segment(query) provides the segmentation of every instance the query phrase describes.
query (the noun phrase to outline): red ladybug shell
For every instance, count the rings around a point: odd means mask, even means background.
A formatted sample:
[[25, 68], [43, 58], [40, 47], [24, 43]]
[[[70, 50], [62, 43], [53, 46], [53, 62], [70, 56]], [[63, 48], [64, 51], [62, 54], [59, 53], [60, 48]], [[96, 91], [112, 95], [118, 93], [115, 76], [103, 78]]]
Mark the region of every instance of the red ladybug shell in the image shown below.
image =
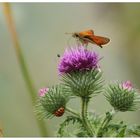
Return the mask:
[[65, 108], [63, 107], [61, 107], [53, 114], [57, 117], [61, 117], [64, 113], [65, 112]]

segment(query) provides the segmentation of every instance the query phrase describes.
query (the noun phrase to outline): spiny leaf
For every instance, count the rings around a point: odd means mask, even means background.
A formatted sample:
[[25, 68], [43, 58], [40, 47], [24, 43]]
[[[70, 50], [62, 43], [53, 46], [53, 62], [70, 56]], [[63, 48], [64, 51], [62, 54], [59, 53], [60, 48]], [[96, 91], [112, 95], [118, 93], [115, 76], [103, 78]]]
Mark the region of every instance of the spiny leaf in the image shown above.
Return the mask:
[[135, 136], [140, 137], [140, 125], [128, 125], [126, 132], [127, 130], [126, 134], [127, 132], [127, 136]]
[[125, 137], [125, 134], [127, 126], [125, 124], [119, 131], [117, 135], [115, 136], [118, 137]]
[[[76, 136], [81, 137], [79, 136], [83, 137], [81, 136], [87, 136], [87, 133], [82, 123], [82, 120], [80, 118], [73, 116], [67, 116], [66, 120], [62, 123], [61, 122], [60, 127], [58, 131], [58, 136], [61, 137], [70, 135], [70, 131], [66, 131], [69, 125], [72, 124], [73, 128], [72, 127], [71, 133], [72, 133], [73, 130], [74, 134], [75, 135], [71, 134], [71, 135], [72, 136]], [[74, 130], [74, 125], [76, 127]]]

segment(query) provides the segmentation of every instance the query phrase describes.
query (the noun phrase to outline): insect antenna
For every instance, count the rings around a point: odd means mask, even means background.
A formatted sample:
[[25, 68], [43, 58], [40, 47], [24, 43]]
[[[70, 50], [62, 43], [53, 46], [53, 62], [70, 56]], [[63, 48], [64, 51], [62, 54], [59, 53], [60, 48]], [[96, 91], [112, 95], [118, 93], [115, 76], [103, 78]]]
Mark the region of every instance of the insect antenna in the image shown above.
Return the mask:
[[74, 34], [72, 33], [66, 32], [65, 34]]

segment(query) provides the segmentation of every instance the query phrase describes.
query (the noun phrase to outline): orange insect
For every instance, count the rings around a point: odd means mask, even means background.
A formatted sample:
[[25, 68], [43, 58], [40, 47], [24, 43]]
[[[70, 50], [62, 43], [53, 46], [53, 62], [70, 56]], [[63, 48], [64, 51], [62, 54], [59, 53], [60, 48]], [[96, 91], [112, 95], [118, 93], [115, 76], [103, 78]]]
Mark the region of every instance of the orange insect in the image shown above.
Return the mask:
[[88, 30], [86, 31], [73, 33], [73, 35], [71, 35], [75, 38], [78, 38], [82, 43], [83, 44], [88, 45], [88, 43], [96, 44], [97, 45], [102, 48], [104, 46], [101, 46], [107, 44], [110, 40], [110, 39], [106, 37], [98, 36], [94, 35], [94, 31], [92, 30]]
[[65, 108], [64, 107], [60, 107], [57, 111], [55, 111], [54, 115], [57, 117], [61, 117], [64, 113], [65, 112]]

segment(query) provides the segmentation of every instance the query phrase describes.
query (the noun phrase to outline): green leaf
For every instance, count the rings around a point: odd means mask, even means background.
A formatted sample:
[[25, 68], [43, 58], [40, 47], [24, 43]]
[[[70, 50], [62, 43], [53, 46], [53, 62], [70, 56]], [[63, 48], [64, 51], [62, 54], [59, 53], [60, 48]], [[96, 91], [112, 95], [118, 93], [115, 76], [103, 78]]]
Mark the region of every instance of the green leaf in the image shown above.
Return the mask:
[[57, 133], [58, 133], [58, 137], [85, 137], [89, 136], [87, 134], [87, 132], [84, 127], [82, 123], [82, 120], [80, 118], [73, 116], [67, 116], [66, 120], [64, 120], [64, 122], [60, 124], [60, 127]]
[[135, 136], [140, 137], [140, 125], [129, 125], [127, 129], [127, 136]]
[[110, 122], [106, 128], [103, 132], [103, 137], [125, 137], [126, 135], [125, 131], [126, 133], [126, 126], [127, 125], [123, 124], [122, 120], [121, 122], [116, 123], [118, 122]]
[[125, 133], [127, 126], [125, 124], [121, 129], [120, 127], [118, 134], [117, 133], [116, 137], [125, 137]]

